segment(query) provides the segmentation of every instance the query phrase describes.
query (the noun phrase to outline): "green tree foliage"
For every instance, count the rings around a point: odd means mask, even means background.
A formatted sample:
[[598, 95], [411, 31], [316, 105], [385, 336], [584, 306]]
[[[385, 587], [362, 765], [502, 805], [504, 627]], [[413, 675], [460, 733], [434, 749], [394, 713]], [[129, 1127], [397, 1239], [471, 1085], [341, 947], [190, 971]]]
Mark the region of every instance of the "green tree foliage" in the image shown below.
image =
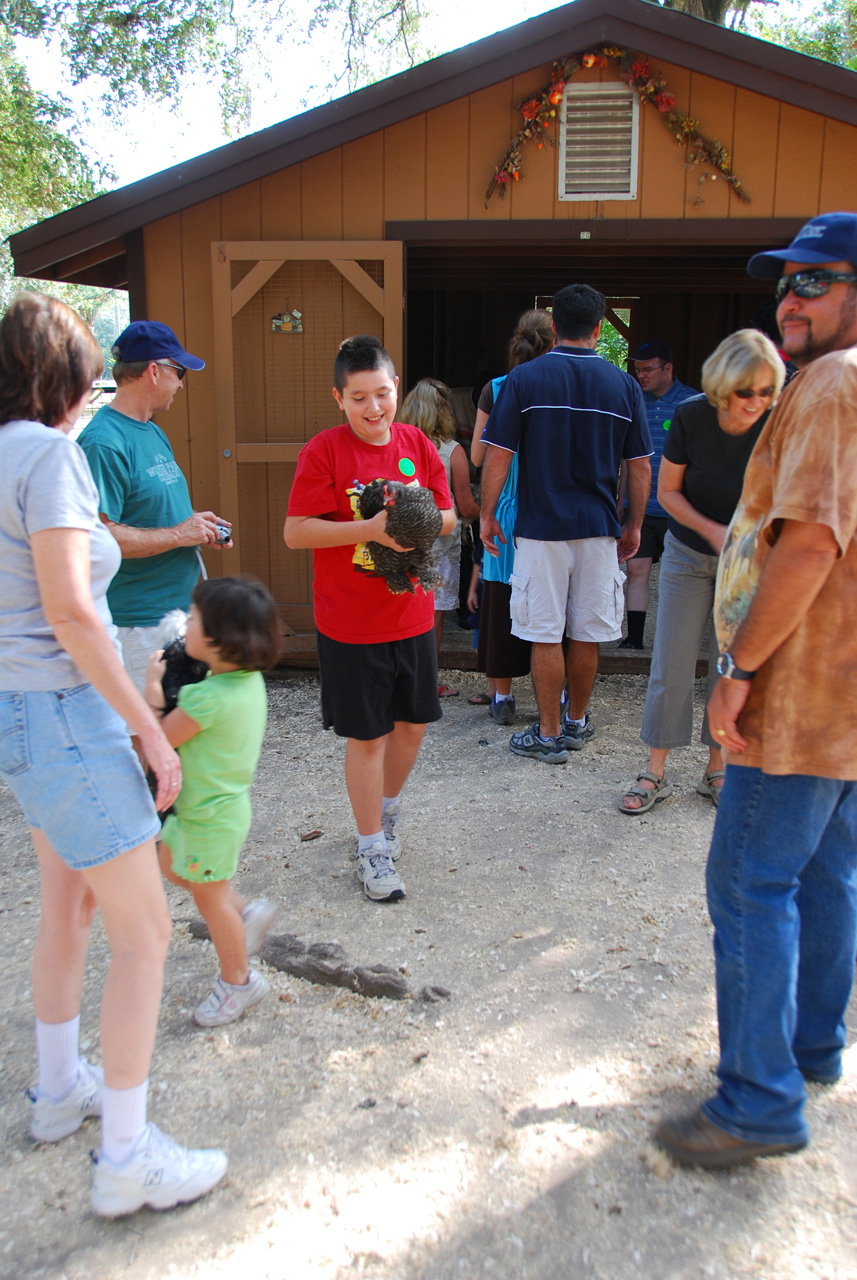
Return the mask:
[[758, 22], [754, 33], [781, 46], [857, 71], [857, 2], [853, 0], [826, 0], [810, 14], [803, 14], [798, 17], [786, 14], [766, 15]]
[[321, 28], [329, 32], [332, 86], [343, 82], [348, 90], [399, 67], [414, 64], [420, 0], [316, 0], [306, 13], [303, 29], [295, 10], [295, 0], [0, 0], [0, 19], [11, 33], [58, 44], [74, 85], [99, 76], [104, 85], [103, 108], [108, 115], [119, 118], [128, 105], [143, 99], [177, 101], [189, 79], [202, 78], [217, 83], [225, 128], [234, 133], [247, 126], [250, 103], [248, 69], [257, 76], [266, 57], [268, 66], [276, 64], [276, 48], [285, 41], [297, 42]]
[[745, 27], [748, 16], [762, 5], [775, 4], [777, 0], [658, 0], [664, 6], [719, 25], [728, 25], [732, 27]]

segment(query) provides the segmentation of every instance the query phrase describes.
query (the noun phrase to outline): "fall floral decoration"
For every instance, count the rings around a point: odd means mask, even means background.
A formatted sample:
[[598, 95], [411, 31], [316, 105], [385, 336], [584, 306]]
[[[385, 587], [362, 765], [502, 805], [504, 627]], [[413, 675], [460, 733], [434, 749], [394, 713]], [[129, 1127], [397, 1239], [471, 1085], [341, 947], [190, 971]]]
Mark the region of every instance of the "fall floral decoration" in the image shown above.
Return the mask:
[[[662, 72], [651, 72], [648, 60], [641, 54], [606, 45], [601, 50], [576, 53], [554, 61], [550, 84], [529, 96], [518, 105], [524, 125], [511, 141], [508, 149], [497, 167], [486, 191], [486, 206], [495, 190], [499, 190], [501, 198], [505, 198], [507, 185], [521, 179], [522, 149], [526, 143], [535, 140], [537, 149], [542, 149], [545, 142], [556, 146], [556, 140], [547, 134], [552, 122], [556, 121], [565, 86], [581, 68], [606, 68], [612, 63], [618, 65], [622, 79], [637, 93], [640, 99], [657, 109], [678, 145], [687, 148], [686, 168], [707, 165], [719, 172], [700, 175], [700, 186], [707, 180], [714, 181], [720, 173], [742, 202], [750, 203], [750, 198], [731, 167], [731, 155], [720, 142], [706, 138], [699, 130], [699, 122], [676, 107], [675, 95], [669, 90]], [[703, 203], [698, 193], [695, 203]]]

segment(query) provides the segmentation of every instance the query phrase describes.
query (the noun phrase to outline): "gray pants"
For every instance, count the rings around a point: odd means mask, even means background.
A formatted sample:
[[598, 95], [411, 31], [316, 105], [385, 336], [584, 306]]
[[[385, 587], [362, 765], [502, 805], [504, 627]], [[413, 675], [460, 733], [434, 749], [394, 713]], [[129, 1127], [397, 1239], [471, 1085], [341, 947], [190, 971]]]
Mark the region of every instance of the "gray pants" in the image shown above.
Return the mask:
[[[649, 748], [666, 749], [689, 745], [692, 737], [693, 703], [695, 667], [705, 627], [713, 607], [718, 555], [698, 552], [685, 545], [668, 532], [660, 565], [657, 621], [650, 675], [640, 738]], [[717, 641], [712, 627], [709, 662], [708, 699], [716, 682]], [[707, 746], [720, 746], [711, 736], [705, 712], [700, 740]]]

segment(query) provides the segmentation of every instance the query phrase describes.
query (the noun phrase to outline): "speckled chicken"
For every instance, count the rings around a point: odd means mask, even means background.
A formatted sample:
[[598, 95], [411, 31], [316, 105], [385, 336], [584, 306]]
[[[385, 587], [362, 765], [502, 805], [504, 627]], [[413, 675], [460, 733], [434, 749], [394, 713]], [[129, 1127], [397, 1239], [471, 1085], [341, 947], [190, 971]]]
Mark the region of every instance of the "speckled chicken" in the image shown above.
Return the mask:
[[378, 479], [365, 486], [359, 497], [360, 512], [364, 519], [370, 519], [386, 506], [388, 512], [387, 533], [402, 545], [414, 549], [401, 552], [375, 542], [367, 543], [376, 569], [385, 579], [392, 594], [415, 593], [414, 578], [427, 590], [433, 589], [439, 582], [433, 545], [441, 530], [442, 516], [436, 505], [433, 493], [428, 488]]

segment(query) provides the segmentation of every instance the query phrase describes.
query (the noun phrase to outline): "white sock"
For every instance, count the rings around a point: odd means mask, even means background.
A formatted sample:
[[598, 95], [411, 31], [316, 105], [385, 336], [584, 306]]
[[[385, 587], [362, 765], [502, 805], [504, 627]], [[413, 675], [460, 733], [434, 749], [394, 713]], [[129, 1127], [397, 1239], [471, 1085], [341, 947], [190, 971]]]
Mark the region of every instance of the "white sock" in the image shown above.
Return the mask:
[[396, 805], [400, 802], [401, 792], [399, 794], [393, 797], [382, 796], [382, 816], [390, 806]]
[[571, 717], [567, 717], [569, 724], [575, 725], [581, 727], [581, 728], [585, 727], [586, 720], [586, 716], [584, 713], [584, 717], [580, 719], [575, 719]]
[[362, 854], [374, 844], [379, 843], [385, 845], [385, 838], [382, 830], [377, 833], [368, 836], [358, 835], [358, 855]]
[[148, 1079], [140, 1085], [125, 1089], [114, 1089], [104, 1085], [102, 1095], [102, 1130], [101, 1153], [114, 1164], [121, 1165], [131, 1156], [146, 1126], [146, 1112]]
[[52, 1024], [36, 1019], [36, 1030], [38, 1065], [38, 1087], [39, 1095], [57, 1102], [67, 1095], [77, 1082], [79, 1062], [79, 1027], [80, 1019], [79, 1015], [65, 1022]]
[[496, 702], [500, 702], [511, 699], [512, 695], [511, 693], [507, 694], [502, 694], [498, 692], [494, 694], [494, 699]]

